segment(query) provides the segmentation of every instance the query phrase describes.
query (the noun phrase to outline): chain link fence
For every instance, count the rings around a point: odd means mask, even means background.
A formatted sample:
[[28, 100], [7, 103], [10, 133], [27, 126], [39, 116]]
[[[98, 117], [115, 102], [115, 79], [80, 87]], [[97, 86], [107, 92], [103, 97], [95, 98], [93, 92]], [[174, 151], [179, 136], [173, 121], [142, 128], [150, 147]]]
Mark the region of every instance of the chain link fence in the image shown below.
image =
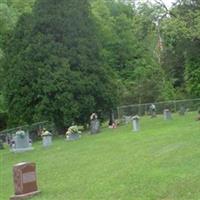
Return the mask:
[[13, 135], [17, 132], [17, 130], [21, 129], [28, 133], [30, 137], [32, 140], [36, 140], [41, 134], [42, 129], [45, 128], [50, 131], [50, 132], [55, 133], [55, 128], [54, 124], [51, 123], [47, 121], [42, 121], [44, 122], [40, 122], [34, 123], [30, 125], [26, 125], [17, 127], [10, 129], [6, 129], [0, 132], [0, 140], [9, 144], [10, 140], [11, 140]]
[[165, 109], [169, 109], [170, 111], [174, 113], [179, 112], [184, 109], [187, 112], [197, 111], [200, 110], [200, 98], [198, 98], [196, 99], [178, 100], [174, 100], [162, 102], [158, 102], [154, 103], [155, 102], [143, 104], [137, 104], [131, 105], [119, 106], [117, 109], [118, 115], [118, 119], [121, 120], [131, 116], [138, 115], [142, 116], [145, 115], [149, 115], [150, 113], [150, 107], [152, 104], [153, 103], [155, 105], [157, 114], [163, 114], [163, 110]]

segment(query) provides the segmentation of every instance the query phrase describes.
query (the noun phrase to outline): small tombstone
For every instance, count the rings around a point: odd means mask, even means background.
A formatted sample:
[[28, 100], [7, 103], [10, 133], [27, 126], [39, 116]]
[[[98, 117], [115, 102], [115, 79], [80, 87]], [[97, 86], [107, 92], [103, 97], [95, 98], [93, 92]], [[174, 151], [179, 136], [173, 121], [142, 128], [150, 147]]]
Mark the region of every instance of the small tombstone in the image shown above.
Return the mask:
[[140, 128], [139, 121], [140, 117], [137, 115], [136, 115], [132, 117], [133, 129], [133, 131], [137, 132], [137, 130], [138, 132]]
[[4, 149], [3, 142], [0, 138], [0, 150], [3, 149]]
[[164, 115], [164, 120], [168, 120], [172, 119], [171, 113], [169, 109], [164, 109], [163, 113]]
[[10, 196], [10, 200], [21, 200], [26, 199], [29, 197], [31, 197], [41, 192], [38, 190], [36, 178], [36, 168], [35, 163], [29, 163], [23, 162], [25, 163], [20, 163], [13, 166], [13, 177], [14, 181], [15, 195], [11, 197]]
[[41, 134], [42, 138], [43, 144], [44, 147], [48, 147], [48, 146], [52, 145], [52, 134], [48, 131], [45, 129], [44, 128], [42, 135]]
[[185, 107], [181, 106], [179, 111], [179, 115], [183, 116], [183, 114], [184, 116], [186, 111]]
[[18, 130], [13, 138], [11, 142], [11, 151], [14, 152], [22, 152], [26, 151], [33, 150], [32, 143], [29, 137], [29, 134], [25, 132], [22, 130]]
[[99, 121], [96, 113], [92, 113], [91, 117], [90, 115], [90, 121], [91, 119], [90, 124], [90, 130], [91, 134], [95, 134], [99, 132], [100, 130], [100, 121]]
[[67, 132], [66, 133], [66, 140], [71, 141], [76, 140], [80, 138], [81, 131], [78, 130], [78, 126], [74, 125], [70, 127], [69, 127]]

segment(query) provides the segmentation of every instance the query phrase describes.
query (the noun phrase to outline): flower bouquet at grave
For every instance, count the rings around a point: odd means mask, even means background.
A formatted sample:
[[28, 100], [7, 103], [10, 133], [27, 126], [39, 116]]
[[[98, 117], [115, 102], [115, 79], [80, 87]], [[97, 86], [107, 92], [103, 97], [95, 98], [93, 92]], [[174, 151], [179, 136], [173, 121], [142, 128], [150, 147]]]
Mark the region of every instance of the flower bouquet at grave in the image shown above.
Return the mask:
[[47, 131], [45, 128], [42, 132], [41, 136], [44, 137], [48, 136], [52, 136], [52, 133], [48, 131]]
[[21, 130], [20, 130], [16, 132], [16, 136], [18, 136], [23, 139], [23, 137], [24, 139], [26, 134], [25, 131]]
[[76, 134], [80, 135], [81, 133], [81, 131], [79, 131], [78, 126], [74, 125], [69, 127], [67, 132], [66, 133], [67, 136], [71, 135]]

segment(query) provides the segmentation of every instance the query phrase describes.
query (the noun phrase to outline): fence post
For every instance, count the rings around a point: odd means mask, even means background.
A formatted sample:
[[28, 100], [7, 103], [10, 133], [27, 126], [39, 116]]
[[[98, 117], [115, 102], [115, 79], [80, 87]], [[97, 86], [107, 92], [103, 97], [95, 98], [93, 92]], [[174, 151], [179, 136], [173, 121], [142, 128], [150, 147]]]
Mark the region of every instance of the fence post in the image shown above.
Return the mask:
[[120, 119], [120, 116], [119, 107], [117, 107], [117, 111], [118, 119]]
[[138, 113], [140, 117], [141, 115], [141, 104], [139, 104], [138, 107]]
[[147, 104], [145, 104], [145, 117], [147, 114]]
[[176, 101], [174, 99], [174, 104], [175, 114], [177, 112]]

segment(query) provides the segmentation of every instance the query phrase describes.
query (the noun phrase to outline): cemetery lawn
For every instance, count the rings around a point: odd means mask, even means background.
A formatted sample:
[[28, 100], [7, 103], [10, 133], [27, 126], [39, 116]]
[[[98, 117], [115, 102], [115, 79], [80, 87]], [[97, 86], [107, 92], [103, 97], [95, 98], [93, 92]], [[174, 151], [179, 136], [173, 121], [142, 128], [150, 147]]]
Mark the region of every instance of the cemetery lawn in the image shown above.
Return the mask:
[[18, 154], [11, 153], [6, 149], [0, 152], [1, 159], [0, 172], [0, 200], [7, 200], [14, 193], [12, 179], [12, 166], [18, 162], [27, 161], [31, 161], [36, 162], [39, 189], [43, 192], [38, 196], [34, 197], [33, 200], [200, 200], [200, 122], [194, 120], [196, 115], [188, 112], [185, 116], [173, 116], [173, 121], [164, 121], [161, 116], [154, 119], [147, 117], [141, 117], [141, 131], [133, 134], [131, 124], [121, 126], [116, 129], [103, 129], [101, 134], [92, 136], [88, 135], [84, 135], [80, 140], [72, 142], [67, 142], [62, 138], [54, 139], [53, 146], [47, 149], [43, 149], [41, 141], [34, 144], [35, 151]]

